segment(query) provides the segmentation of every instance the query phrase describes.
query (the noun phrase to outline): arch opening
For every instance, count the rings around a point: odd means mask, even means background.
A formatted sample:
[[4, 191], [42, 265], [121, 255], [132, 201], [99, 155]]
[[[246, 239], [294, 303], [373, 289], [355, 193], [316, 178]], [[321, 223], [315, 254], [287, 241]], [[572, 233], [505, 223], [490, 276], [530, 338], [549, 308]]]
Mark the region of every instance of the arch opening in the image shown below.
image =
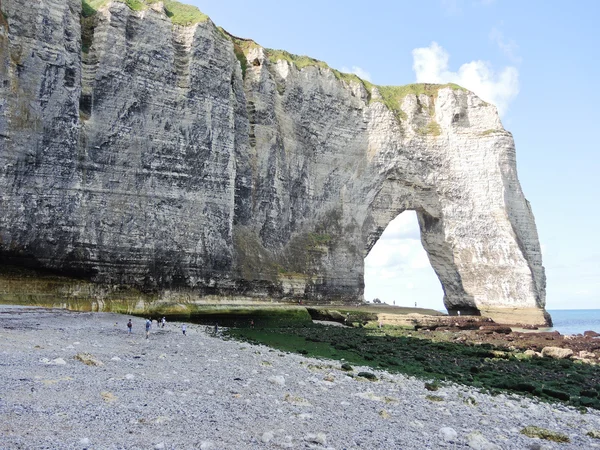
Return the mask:
[[408, 210], [401, 213], [389, 223], [365, 258], [365, 269], [364, 273], [365, 287], [364, 294], [365, 300], [370, 301], [377, 299], [386, 304], [405, 307], [417, 307], [433, 309], [442, 311], [446, 309], [443, 302], [444, 293], [441, 283], [431, 264], [427, 253], [421, 241], [421, 233], [416, 212], [412, 210]]

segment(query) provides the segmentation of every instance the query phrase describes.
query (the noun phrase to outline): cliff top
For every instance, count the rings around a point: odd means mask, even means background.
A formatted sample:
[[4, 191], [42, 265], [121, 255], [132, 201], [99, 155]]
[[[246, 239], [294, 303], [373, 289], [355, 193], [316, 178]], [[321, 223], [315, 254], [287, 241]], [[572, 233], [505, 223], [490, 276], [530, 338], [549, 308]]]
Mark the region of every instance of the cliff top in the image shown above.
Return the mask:
[[209, 19], [207, 15], [203, 14], [197, 7], [170, 0], [82, 0], [83, 16], [88, 17], [95, 14], [98, 9], [112, 2], [118, 2], [125, 3], [131, 9], [135, 11], [145, 10], [153, 4], [162, 3], [166, 15], [170, 18], [173, 23], [178, 25], [187, 26], [203, 22]]
[[[301, 70], [306, 67], [316, 67], [329, 70], [340, 80], [349, 83], [353, 82], [362, 84], [367, 91], [370, 101], [380, 102], [384, 104], [401, 119], [404, 114], [401, 109], [402, 100], [408, 95], [412, 94], [418, 96], [423, 95], [434, 96], [439, 89], [449, 87], [455, 90], [464, 90], [464, 88], [452, 83], [442, 85], [418, 83], [401, 86], [378, 86], [353, 74], [345, 73], [330, 67], [327, 63], [305, 55], [296, 55], [283, 50], [264, 48], [265, 55], [272, 64], [283, 60]], [[120, 2], [126, 4], [132, 11], [141, 11], [162, 3], [165, 13], [175, 25], [189, 26], [208, 21], [209, 17], [194, 6], [185, 4], [172, 0], [82, 0], [83, 16], [88, 17], [96, 14], [97, 10], [113, 2]], [[263, 48], [253, 40], [236, 37], [219, 26], [219, 30], [233, 42], [235, 53], [240, 63], [244, 76], [247, 68], [250, 64], [246, 58], [249, 51], [256, 48]]]

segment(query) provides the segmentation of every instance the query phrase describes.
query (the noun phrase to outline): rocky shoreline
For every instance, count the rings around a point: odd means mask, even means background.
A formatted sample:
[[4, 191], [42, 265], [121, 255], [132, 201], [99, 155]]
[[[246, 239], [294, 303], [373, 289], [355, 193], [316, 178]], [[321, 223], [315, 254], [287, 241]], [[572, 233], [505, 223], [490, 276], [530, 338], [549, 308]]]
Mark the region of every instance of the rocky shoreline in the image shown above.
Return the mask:
[[[142, 319], [124, 315], [20, 307], [0, 306], [0, 377], [0, 431], [2, 448], [203, 449], [274, 449], [278, 448], [383, 449], [567, 449], [600, 447], [600, 441], [592, 436], [600, 427], [600, 411], [590, 409], [584, 414], [578, 409], [508, 394], [493, 396], [451, 382], [434, 391], [424, 380], [358, 366], [345, 372], [338, 361], [315, 359], [210, 335], [204, 326], [187, 323], [187, 335], [183, 336], [179, 323], [168, 323], [165, 328], [152, 328], [149, 339], [145, 339]], [[531, 427], [540, 427], [557, 433], [555, 441], [530, 437]], [[127, 334], [126, 323], [130, 317], [134, 323], [132, 336]]]

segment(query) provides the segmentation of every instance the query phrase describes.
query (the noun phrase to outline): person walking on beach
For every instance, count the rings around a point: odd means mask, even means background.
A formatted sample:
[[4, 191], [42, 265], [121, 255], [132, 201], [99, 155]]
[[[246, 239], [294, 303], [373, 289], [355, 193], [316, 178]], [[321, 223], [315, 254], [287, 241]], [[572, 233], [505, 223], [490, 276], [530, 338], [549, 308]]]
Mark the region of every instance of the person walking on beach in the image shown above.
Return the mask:
[[127, 324], [128, 332], [128, 334], [132, 334], [132, 322], [130, 318]]
[[150, 330], [151, 324], [151, 320], [148, 318], [146, 321], [146, 339], [150, 338], [149, 337]]
[[186, 335], [186, 324], [184, 324], [186, 323], [182, 324], [182, 331], [183, 335]]
[[164, 317], [163, 317], [161, 322], [162, 326], [163, 329], [164, 327], [166, 322], [166, 318]]

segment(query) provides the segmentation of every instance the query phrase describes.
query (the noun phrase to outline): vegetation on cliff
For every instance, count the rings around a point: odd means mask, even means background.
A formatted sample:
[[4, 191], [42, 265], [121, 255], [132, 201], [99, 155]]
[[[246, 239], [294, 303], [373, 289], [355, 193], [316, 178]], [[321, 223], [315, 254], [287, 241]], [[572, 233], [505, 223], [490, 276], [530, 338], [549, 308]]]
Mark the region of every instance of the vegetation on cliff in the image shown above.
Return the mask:
[[[455, 90], [462, 90], [461, 86], [451, 83], [442, 85], [430, 84], [411, 84], [403, 86], [379, 86], [361, 78], [355, 74], [345, 73], [330, 67], [327, 63], [308, 56], [292, 54], [284, 50], [265, 48], [264, 52], [269, 62], [274, 65], [279, 61], [286, 61], [298, 70], [308, 67], [315, 67], [331, 71], [338, 80], [348, 83], [357, 83], [362, 84], [367, 94], [369, 102], [379, 102], [384, 104], [395, 116], [399, 122], [406, 120], [406, 115], [401, 108], [403, 99], [408, 95], [415, 95], [418, 99], [422, 94], [430, 97], [429, 107], [431, 117], [434, 111], [433, 100], [439, 89], [449, 87]], [[154, 4], [162, 2], [164, 6], [164, 11], [174, 24], [188, 26], [208, 20], [208, 16], [204, 14], [195, 6], [183, 4], [173, 0], [82, 0], [83, 17], [87, 18], [96, 14], [97, 10], [112, 2], [119, 2], [124, 3], [134, 11], [144, 10]], [[232, 41], [234, 53], [240, 64], [244, 78], [247, 70], [253, 62], [247, 60], [247, 54], [249, 50], [260, 47], [257, 43], [249, 39], [243, 39], [232, 35], [220, 27], [220, 31]], [[440, 134], [440, 129], [438, 124], [433, 122], [418, 130], [419, 134], [436, 136]], [[84, 42], [83, 51], [87, 52], [90, 42]]]
[[83, 16], [88, 17], [93, 15], [101, 8], [112, 2], [118, 2], [125, 3], [131, 9], [135, 11], [143, 10], [154, 4], [161, 2], [163, 3], [165, 13], [171, 20], [174, 24], [186, 26], [204, 22], [208, 20], [208, 16], [202, 13], [199, 9], [194, 6], [185, 4], [171, 0], [82, 0]]

